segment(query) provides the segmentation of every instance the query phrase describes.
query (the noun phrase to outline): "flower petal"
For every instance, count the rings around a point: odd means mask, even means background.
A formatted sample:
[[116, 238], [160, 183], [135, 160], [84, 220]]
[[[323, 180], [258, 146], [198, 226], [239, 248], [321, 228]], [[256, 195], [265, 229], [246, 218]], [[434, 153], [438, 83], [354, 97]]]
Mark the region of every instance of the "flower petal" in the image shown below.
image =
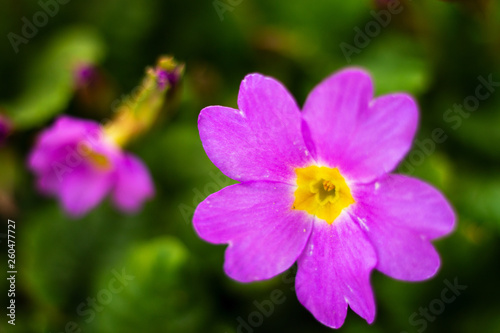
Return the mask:
[[[353, 187], [353, 194], [356, 200], [363, 204], [365, 214], [369, 211], [373, 215], [381, 216], [384, 215], [384, 220], [393, 222], [395, 225], [410, 229], [416, 232], [424, 235], [429, 239], [435, 239], [447, 235], [453, 231], [455, 223], [455, 215], [451, 206], [446, 199], [437, 189], [423, 181], [403, 175], [392, 174], [384, 177], [373, 183], [364, 185], [357, 185]], [[365, 217], [362, 211], [357, 211], [359, 217]]]
[[303, 116], [304, 120], [303, 129], [306, 145], [320, 163], [325, 163], [331, 167], [339, 167], [339, 163], [350, 142], [354, 137], [359, 114], [365, 112], [373, 95], [373, 88], [370, 76], [365, 71], [358, 69], [347, 69], [338, 72], [329, 77], [316, 86], [309, 95], [303, 108]]
[[52, 170], [46, 170], [41, 172], [35, 171], [37, 175], [36, 184], [37, 188], [41, 193], [45, 195], [49, 195], [58, 193], [63, 178], [58, 176], [58, 170], [66, 171], [65, 173], [71, 172], [71, 169], [66, 167], [65, 165], [54, 161]]
[[28, 167], [35, 172], [42, 173], [49, 172], [54, 166], [54, 162], [65, 163], [65, 159], [69, 159], [73, 160], [78, 159], [78, 155], [84, 155], [79, 152], [85, 152], [92, 148], [101, 145], [100, 141], [102, 135], [99, 124], [93, 121], [83, 120], [67, 116], [60, 116], [51, 127], [43, 130], [37, 138], [35, 146], [28, 156]]
[[136, 157], [130, 154], [125, 154], [122, 158], [117, 161], [116, 182], [113, 192], [113, 200], [116, 205], [124, 211], [129, 212], [134, 212], [140, 209], [143, 202], [154, 195], [154, 186], [147, 167]]
[[339, 328], [345, 320], [348, 304], [353, 310], [370, 323], [374, 321], [375, 311], [375, 304], [370, 282], [370, 274], [377, 261], [376, 256], [371, 244], [367, 239], [363, 232], [345, 211], [344, 212], [330, 225], [322, 220], [316, 219], [308, 244], [298, 260], [298, 272], [296, 278], [296, 290], [299, 301], [323, 324], [333, 328]]
[[37, 138], [37, 145], [42, 146], [46, 148], [52, 146], [58, 146], [65, 143], [76, 143], [81, 140], [92, 142], [98, 140], [102, 135], [101, 127], [97, 122], [89, 120], [80, 119], [68, 116], [60, 116], [51, 127], [43, 131]]
[[341, 169], [346, 176], [359, 182], [368, 182], [381, 175], [391, 172], [410, 149], [418, 125], [418, 108], [412, 97], [405, 94], [392, 94], [377, 98], [372, 101], [368, 110], [360, 115], [356, 132], [352, 139], [351, 143], [343, 155]]
[[110, 190], [113, 184], [114, 180], [112, 171], [99, 171], [95, 169], [83, 162], [80, 166], [73, 169], [65, 175], [62, 181], [59, 194], [64, 208], [71, 215], [75, 217], [81, 216], [94, 207], [103, 199]]
[[385, 274], [398, 279], [412, 281], [422, 280], [433, 276], [439, 267], [440, 262], [439, 257], [430, 240], [446, 235], [454, 229], [455, 217], [451, 207], [441, 193], [426, 183], [406, 176], [398, 175], [389, 175], [372, 184], [356, 186], [353, 193], [357, 201], [353, 213], [373, 244], [377, 252], [378, 260], [377, 269]]
[[276, 80], [257, 74], [246, 76], [241, 85], [238, 100], [239, 110], [217, 106], [207, 107], [201, 111], [198, 122], [201, 140], [208, 156], [215, 165], [225, 174], [231, 178], [239, 181], [260, 180], [271, 180], [292, 183], [295, 178], [294, 168], [306, 165], [310, 158], [301, 134], [301, 118], [300, 111], [293, 98], [286, 89]]
[[194, 226], [200, 237], [207, 241], [218, 244], [229, 243], [225, 257], [225, 271], [230, 277], [241, 282], [247, 282], [266, 279], [270, 278], [288, 269], [296, 260], [304, 248], [311, 230], [313, 217], [302, 211], [292, 210], [293, 196], [294, 187], [279, 182], [251, 182], [229, 186], [209, 196], [196, 209], [193, 220]]

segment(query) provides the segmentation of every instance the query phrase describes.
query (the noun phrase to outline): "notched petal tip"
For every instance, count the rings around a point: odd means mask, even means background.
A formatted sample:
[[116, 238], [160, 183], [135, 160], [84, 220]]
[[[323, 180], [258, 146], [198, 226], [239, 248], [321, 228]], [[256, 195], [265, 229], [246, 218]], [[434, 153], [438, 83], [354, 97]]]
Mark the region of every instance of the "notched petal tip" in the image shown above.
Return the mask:
[[309, 100], [318, 98], [317, 94], [321, 91], [329, 92], [329, 94], [334, 94], [328, 98], [334, 100], [341, 94], [349, 94], [353, 97], [359, 98], [360, 91], [365, 91], [366, 102], [368, 102], [372, 99], [374, 94], [373, 81], [372, 77], [368, 71], [360, 67], [349, 67], [335, 72], [323, 79], [320, 83], [316, 85], [310, 93], [306, 101], [304, 108], [306, 111], [308, 102], [314, 102]]
[[[441, 215], [439, 219], [439, 233], [429, 238], [432, 241], [440, 239], [448, 236], [453, 233], [456, 229], [457, 225], [457, 215], [453, 207], [446, 197], [437, 189], [433, 187], [433, 186], [422, 181], [426, 185], [434, 190], [434, 195], [439, 199], [440, 203], [439, 202], [440, 207]], [[438, 210], [436, 207], [436, 211]]]
[[298, 261], [298, 271], [296, 279], [297, 295], [299, 300], [314, 316], [319, 321], [330, 328], [339, 328], [345, 321], [348, 307], [371, 324], [375, 318], [375, 302], [370, 282], [370, 276], [377, 263], [377, 257], [372, 245], [361, 230], [354, 222], [348, 214], [342, 214], [334, 224], [330, 226], [320, 223], [315, 224], [308, 245]]
[[357, 75], [364, 76], [369, 79], [372, 80], [370, 72], [366, 69], [362, 67], [358, 66], [351, 66], [346, 68], [339, 70], [332, 74], [333, 75], [341, 75], [339, 74], [346, 75]]
[[373, 90], [373, 80], [372, 76], [369, 71], [361, 67], [347, 67], [349, 68], [342, 69], [333, 73], [327, 77], [320, 83], [316, 86], [319, 86], [331, 80], [337, 81], [349, 79], [354, 81], [359, 82], [359, 85], [364, 84], [368, 86]]
[[236, 109], [229, 107], [222, 106], [216, 105], [212, 105], [214, 106], [208, 106], [204, 108], [201, 110], [197, 121], [198, 127], [200, 130], [200, 126], [201, 122], [212, 116], [214, 116], [218, 114], [222, 114], [226, 112], [228, 115], [235, 114], [243, 116], [243, 113], [237, 109]]
[[[238, 108], [244, 112], [248, 110], [245, 110], [253, 105], [248, 103], [253, 100], [257, 103], [256, 96], [260, 99], [269, 99], [273, 101], [275, 105], [280, 105], [282, 103], [290, 104], [293, 108], [295, 112], [301, 112], [293, 96], [283, 84], [283, 83], [276, 79], [275, 78], [258, 73], [253, 73], [245, 76], [240, 85], [238, 96]], [[256, 105], [256, 106], [258, 110], [258, 105]]]
[[193, 225], [200, 238], [214, 244], [230, 244], [226, 247], [224, 269], [227, 275], [240, 282], [248, 282], [268, 279], [277, 275], [291, 267], [303, 251], [312, 228], [312, 221], [300, 212], [290, 210], [290, 198], [293, 188], [288, 185], [272, 182], [247, 182], [247, 183], [231, 185], [211, 195], [200, 204], [195, 211], [193, 219]]
[[394, 93], [383, 95], [374, 99], [370, 102], [370, 106], [381, 99], [385, 99], [389, 103], [397, 103], [399, 107], [400, 112], [405, 112], [409, 114], [408, 118], [410, 119], [409, 124], [413, 125], [413, 129], [415, 133], [418, 126], [419, 118], [419, 108], [416, 99], [412, 96], [406, 93], [400, 92], [396, 92], [398, 93]]
[[260, 73], [250, 73], [245, 76], [240, 85], [241, 86], [256, 83], [263, 80], [269, 80], [273, 81], [278, 82], [277, 80], [271, 77], [264, 75]]

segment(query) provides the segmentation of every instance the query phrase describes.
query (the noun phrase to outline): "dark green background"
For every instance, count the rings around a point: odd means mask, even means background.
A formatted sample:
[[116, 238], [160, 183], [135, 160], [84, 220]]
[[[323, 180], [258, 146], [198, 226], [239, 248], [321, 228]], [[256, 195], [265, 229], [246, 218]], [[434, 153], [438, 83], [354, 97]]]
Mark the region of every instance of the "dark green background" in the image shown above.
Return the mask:
[[[301, 105], [312, 87], [332, 72], [349, 65], [363, 66], [373, 74], [377, 94], [399, 91], [410, 92], [419, 102], [421, 118], [418, 139], [425, 147], [416, 146], [400, 170], [435, 184], [450, 199], [459, 217], [455, 233], [435, 243], [442, 257], [442, 268], [434, 279], [418, 283], [399, 282], [375, 272], [372, 277], [377, 304], [377, 316], [374, 325], [369, 325], [350, 310], [341, 332], [416, 332], [425, 325], [409, 322], [412, 314], [436, 302], [449, 280], [468, 287], [433, 320], [426, 321], [425, 332], [500, 332], [499, 274], [500, 238], [500, 91], [493, 91], [472, 113], [445, 120], [445, 112], [474, 94], [481, 76], [500, 83], [500, 6], [494, 1], [464, 1], [460, 4], [433, 0], [401, 2], [402, 12], [390, 16], [391, 22], [359, 49], [348, 63], [340, 47], [342, 42], [355, 46], [356, 28], [363, 30], [375, 20], [370, 11], [378, 11], [373, 1], [234, 0], [221, 19], [212, 1], [150, 0], [103, 0], [71, 1], [59, 7], [58, 12], [16, 53], [8, 38], [8, 33], [22, 34], [23, 16], [30, 20], [42, 9], [36, 1], [0, 0], [0, 103], [14, 118], [18, 127], [0, 151], [1, 233], [7, 233], [6, 218], [16, 220], [17, 259], [16, 326], [6, 325], [6, 279], [1, 279], [2, 308], [0, 326], [1, 332], [64, 332], [67, 323], [73, 321], [82, 332], [237, 332], [239, 316], [245, 320], [257, 309], [254, 302], [269, 300], [272, 292], [279, 289], [285, 298], [254, 332], [329, 332], [296, 300], [290, 273], [262, 283], [240, 284], [229, 279], [222, 271], [224, 247], [207, 244], [198, 238], [190, 222], [195, 205], [207, 195], [230, 183], [208, 160], [199, 141], [196, 122], [199, 111], [207, 105], [235, 106], [240, 82], [247, 73], [258, 72], [275, 77], [286, 85]], [[105, 202], [82, 219], [70, 220], [54, 199], [43, 197], [35, 191], [33, 175], [26, 169], [26, 157], [37, 135], [59, 112], [100, 121], [112, 116], [112, 102], [138, 85], [146, 66], [153, 65], [160, 54], [172, 54], [187, 67], [182, 85], [169, 99], [161, 117], [153, 129], [126, 148], [146, 161], [156, 185], [156, 195], [138, 215], [126, 216]], [[73, 56], [99, 67], [99, 79], [86, 89], [73, 90], [71, 73]], [[92, 315], [86, 300], [106, 292], [115, 273], [123, 270], [135, 278]], [[441, 128], [447, 139], [440, 143], [429, 144], [434, 129]], [[1, 252], [7, 254], [6, 242], [2, 238]], [[8, 258], [2, 254], [2, 271]], [[76, 313], [82, 304], [86, 315]]]

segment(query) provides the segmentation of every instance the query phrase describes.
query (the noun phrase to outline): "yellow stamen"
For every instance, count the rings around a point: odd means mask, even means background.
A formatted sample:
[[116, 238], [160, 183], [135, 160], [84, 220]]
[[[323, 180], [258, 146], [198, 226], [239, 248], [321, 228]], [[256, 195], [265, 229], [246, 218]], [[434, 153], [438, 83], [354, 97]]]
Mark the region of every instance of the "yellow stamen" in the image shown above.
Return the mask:
[[334, 189], [335, 189], [335, 185], [330, 181], [329, 180], [325, 180], [324, 182], [323, 180], [323, 186], [324, 190], [329, 192], [330, 191]]
[[295, 198], [292, 209], [303, 210], [324, 220], [330, 224], [338, 217], [343, 210], [355, 202], [355, 201], [345, 180], [337, 168], [333, 168], [313, 166], [303, 168], [294, 169], [297, 175], [297, 183], [298, 187], [294, 194]]

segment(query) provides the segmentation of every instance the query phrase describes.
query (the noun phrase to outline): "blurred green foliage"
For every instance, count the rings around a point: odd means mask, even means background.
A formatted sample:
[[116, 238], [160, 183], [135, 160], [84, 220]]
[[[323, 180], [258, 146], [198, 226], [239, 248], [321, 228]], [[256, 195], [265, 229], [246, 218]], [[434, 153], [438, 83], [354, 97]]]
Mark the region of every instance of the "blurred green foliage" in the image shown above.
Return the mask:
[[26, 86], [21, 94], [12, 102], [4, 106], [16, 127], [22, 129], [38, 125], [48, 121], [54, 116], [64, 111], [73, 96], [76, 84], [75, 76], [79, 66], [97, 64], [103, 56], [104, 46], [98, 35], [85, 28], [75, 28], [66, 30], [61, 34], [55, 36], [41, 53], [32, 59], [33, 64], [26, 69]]
[[[306, 1], [220, 0], [231, 9], [218, 12], [212, 1], [151, 0], [135, 1], [89, 0], [58, 5], [58, 12], [15, 52], [7, 37], [0, 44], [0, 106], [13, 119], [16, 129], [0, 149], [0, 211], [3, 219], [1, 233], [6, 233], [6, 218], [17, 221], [16, 241], [18, 277], [16, 295], [17, 313], [16, 326], [7, 325], [5, 314], [0, 322], [0, 332], [61, 332], [81, 329], [81, 332], [237, 332], [241, 321], [257, 310], [255, 303], [266, 300], [274, 289], [282, 291], [286, 300], [252, 332], [329, 332], [298, 303], [288, 274], [254, 284], [239, 284], [226, 277], [222, 270], [224, 247], [207, 244], [198, 238], [190, 222], [195, 207], [204, 197], [231, 183], [208, 160], [199, 141], [196, 123], [200, 109], [215, 104], [235, 107], [240, 80], [248, 73], [259, 72], [281, 80], [302, 105], [310, 89], [330, 73], [348, 65], [365, 67], [373, 74], [377, 94], [399, 91], [411, 92], [419, 101], [421, 116], [418, 140], [427, 143], [436, 127], [443, 130], [447, 139], [434, 145], [431, 154], [416, 145], [402, 165], [401, 171], [426, 180], [442, 190], [451, 201], [460, 219], [455, 234], [436, 243], [442, 259], [442, 269], [434, 279], [416, 284], [396, 281], [377, 273], [372, 274], [378, 313], [374, 325], [368, 325], [350, 310], [341, 332], [484, 332], [499, 333], [500, 294], [498, 286], [500, 245], [500, 93], [496, 90], [473, 111], [452, 122], [444, 114], [475, 94], [479, 76], [500, 82], [500, 3], [493, 1], [402, 1], [402, 12], [390, 16], [390, 22], [362, 47], [354, 42], [380, 12], [374, 1]], [[146, 162], [155, 181], [157, 195], [139, 214], [129, 216], [118, 213], [106, 202], [80, 220], [70, 220], [52, 198], [43, 198], [35, 189], [33, 176], [26, 170], [26, 157], [38, 133], [60, 112], [101, 121], [113, 116], [113, 101], [129, 93], [139, 84], [145, 67], [153, 64], [160, 54], [171, 54], [187, 65], [182, 86], [170, 97], [154, 129], [128, 147]], [[5, 37], [11, 32], [22, 36], [23, 16], [30, 20], [42, 9], [37, 1], [1, 0], [0, 29]], [[468, 288], [424, 327], [411, 321], [412, 315], [440, 297], [444, 281], [456, 279]], [[79, 62], [96, 66], [101, 74], [83, 90], [75, 84], [74, 69]], [[134, 277], [119, 293], [110, 292], [110, 282], [123, 270]], [[347, 43], [360, 50], [346, 58], [340, 44]], [[0, 279], [0, 289], [6, 301], [7, 279]], [[97, 298], [96, 309], [88, 303], [88, 298]], [[7, 253], [5, 240], [0, 244], [2, 253]], [[425, 157], [415, 162], [418, 152]]]

